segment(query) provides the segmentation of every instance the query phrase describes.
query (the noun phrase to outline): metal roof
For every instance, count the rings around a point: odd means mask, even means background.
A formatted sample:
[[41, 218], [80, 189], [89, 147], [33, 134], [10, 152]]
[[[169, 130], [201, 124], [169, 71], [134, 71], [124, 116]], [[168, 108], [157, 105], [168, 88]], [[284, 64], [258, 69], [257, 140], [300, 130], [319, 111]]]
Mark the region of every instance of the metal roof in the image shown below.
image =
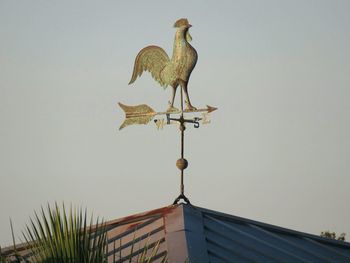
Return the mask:
[[[287, 229], [263, 223], [186, 204], [177, 204], [107, 222], [109, 246], [108, 248], [109, 262], [128, 262], [132, 247], [134, 260], [147, 244], [150, 249], [160, 242], [155, 262], [159, 262], [162, 257], [167, 254], [168, 262], [173, 263], [196, 262], [201, 263], [244, 262], [313, 262], [317, 263], [330, 262], [350, 262], [350, 243], [324, 238], [318, 236]], [[20, 253], [25, 255], [25, 250]]]
[[324, 238], [318, 236], [287, 229], [247, 219], [225, 214], [201, 208], [186, 208], [191, 214], [191, 210], [198, 210], [202, 217], [203, 232], [206, 242], [206, 248], [208, 255], [208, 262], [287, 262], [313, 262], [317, 263], [326, 262], [350, 262], [350, 243]]
[[[169, 263], [182, 263], [186, 261], [204, 263], [209, 262], [213, 263], [230, 262], [313, 262], [317, 263], [330, 262], [350, 262], [350, 243], [324, 238], [318, 236], [287, 229], [198, 207], [186, 204], [180, 204], [155, 210], [110, 222], [111, 229], [119, 230], [119, 234], [115, 235], [113, 239], [120, 239], [129, 235], [129, 241], [134, 233], [139, 241], [147, 239], [152, 240], [151, 243], [161, 239], [161, 248], [158, 255], [168, 254]], [[127, 255], [127, 244], [123, 247]]]

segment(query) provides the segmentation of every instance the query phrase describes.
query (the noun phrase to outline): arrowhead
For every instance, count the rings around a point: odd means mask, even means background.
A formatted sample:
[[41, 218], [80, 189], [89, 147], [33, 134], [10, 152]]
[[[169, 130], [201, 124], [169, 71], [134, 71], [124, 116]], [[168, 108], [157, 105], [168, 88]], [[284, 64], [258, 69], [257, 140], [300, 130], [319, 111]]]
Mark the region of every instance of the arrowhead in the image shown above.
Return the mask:
[[207, 112], [210, 113], [218, 109], [218, 108], [207, 105]]

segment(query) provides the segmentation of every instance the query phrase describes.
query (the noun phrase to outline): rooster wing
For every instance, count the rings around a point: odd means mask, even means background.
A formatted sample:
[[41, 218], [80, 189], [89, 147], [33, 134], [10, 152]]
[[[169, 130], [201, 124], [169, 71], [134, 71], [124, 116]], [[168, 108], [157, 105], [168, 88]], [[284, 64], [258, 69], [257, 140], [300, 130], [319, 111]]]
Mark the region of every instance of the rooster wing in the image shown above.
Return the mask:
[[129, 83], [130, 85], [135, 81], [137, 77], [142, 75], [143, 71], [149, 71], [154, 79], [162, 86], [165, 88], [169, 84], [168, 81], [162, 79], [161, 73], [164, 68], [169, 64], [170, 60], [166, 52], [161, 48], [157, 46], [149, 46], [144, 48], [140, 51], [136, 57], [135, 61], [134, 66], [132, 77]]

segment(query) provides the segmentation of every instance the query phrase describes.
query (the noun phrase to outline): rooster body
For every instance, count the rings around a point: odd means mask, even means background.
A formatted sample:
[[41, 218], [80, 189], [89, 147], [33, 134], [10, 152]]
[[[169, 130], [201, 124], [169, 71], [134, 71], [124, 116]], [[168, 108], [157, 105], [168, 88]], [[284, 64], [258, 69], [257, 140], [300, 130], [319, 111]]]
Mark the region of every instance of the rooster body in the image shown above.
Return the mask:
[[187, 86], [191, 73], [196, 64], [198, 56], [196, 51], [189, 43], [192, 39], [188, 31], [191, 26], [186, 19], [179, 19], [174, 25], [177, 29], [174, 42], [172, 59], [170, 59], [166, 52], [161, 47], [155, 46], [148, 46], [142, 49], [138, 54], [135, 60], [133, 73], [129, 84], [133, 83], [137, 77], [142, 75], [143, 71], [149, 71], [154, 79], [163, 87], [172, 86], [172, 97], [170, 102], [169, 100], [169, 106], [168, 111], [176, 110], [174, 103], [177, 87], [180, 85], [184, 92], [185, 96], [186, 110], [195, 110], [196, 108], [192, 106], [188, 95]]

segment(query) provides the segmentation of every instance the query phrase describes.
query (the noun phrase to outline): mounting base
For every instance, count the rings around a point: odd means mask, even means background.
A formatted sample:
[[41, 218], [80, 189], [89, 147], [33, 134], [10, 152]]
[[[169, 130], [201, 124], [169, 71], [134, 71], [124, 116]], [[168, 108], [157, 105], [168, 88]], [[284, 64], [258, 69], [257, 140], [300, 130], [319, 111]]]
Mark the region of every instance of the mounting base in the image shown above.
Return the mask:
[[187, 204], [191, 204], [189, 200], [184, 194], [180, 194], [175, 200], [173, 203], [173, 205], [181, 203], [180, 202], [180, 200], [182, 200]]

